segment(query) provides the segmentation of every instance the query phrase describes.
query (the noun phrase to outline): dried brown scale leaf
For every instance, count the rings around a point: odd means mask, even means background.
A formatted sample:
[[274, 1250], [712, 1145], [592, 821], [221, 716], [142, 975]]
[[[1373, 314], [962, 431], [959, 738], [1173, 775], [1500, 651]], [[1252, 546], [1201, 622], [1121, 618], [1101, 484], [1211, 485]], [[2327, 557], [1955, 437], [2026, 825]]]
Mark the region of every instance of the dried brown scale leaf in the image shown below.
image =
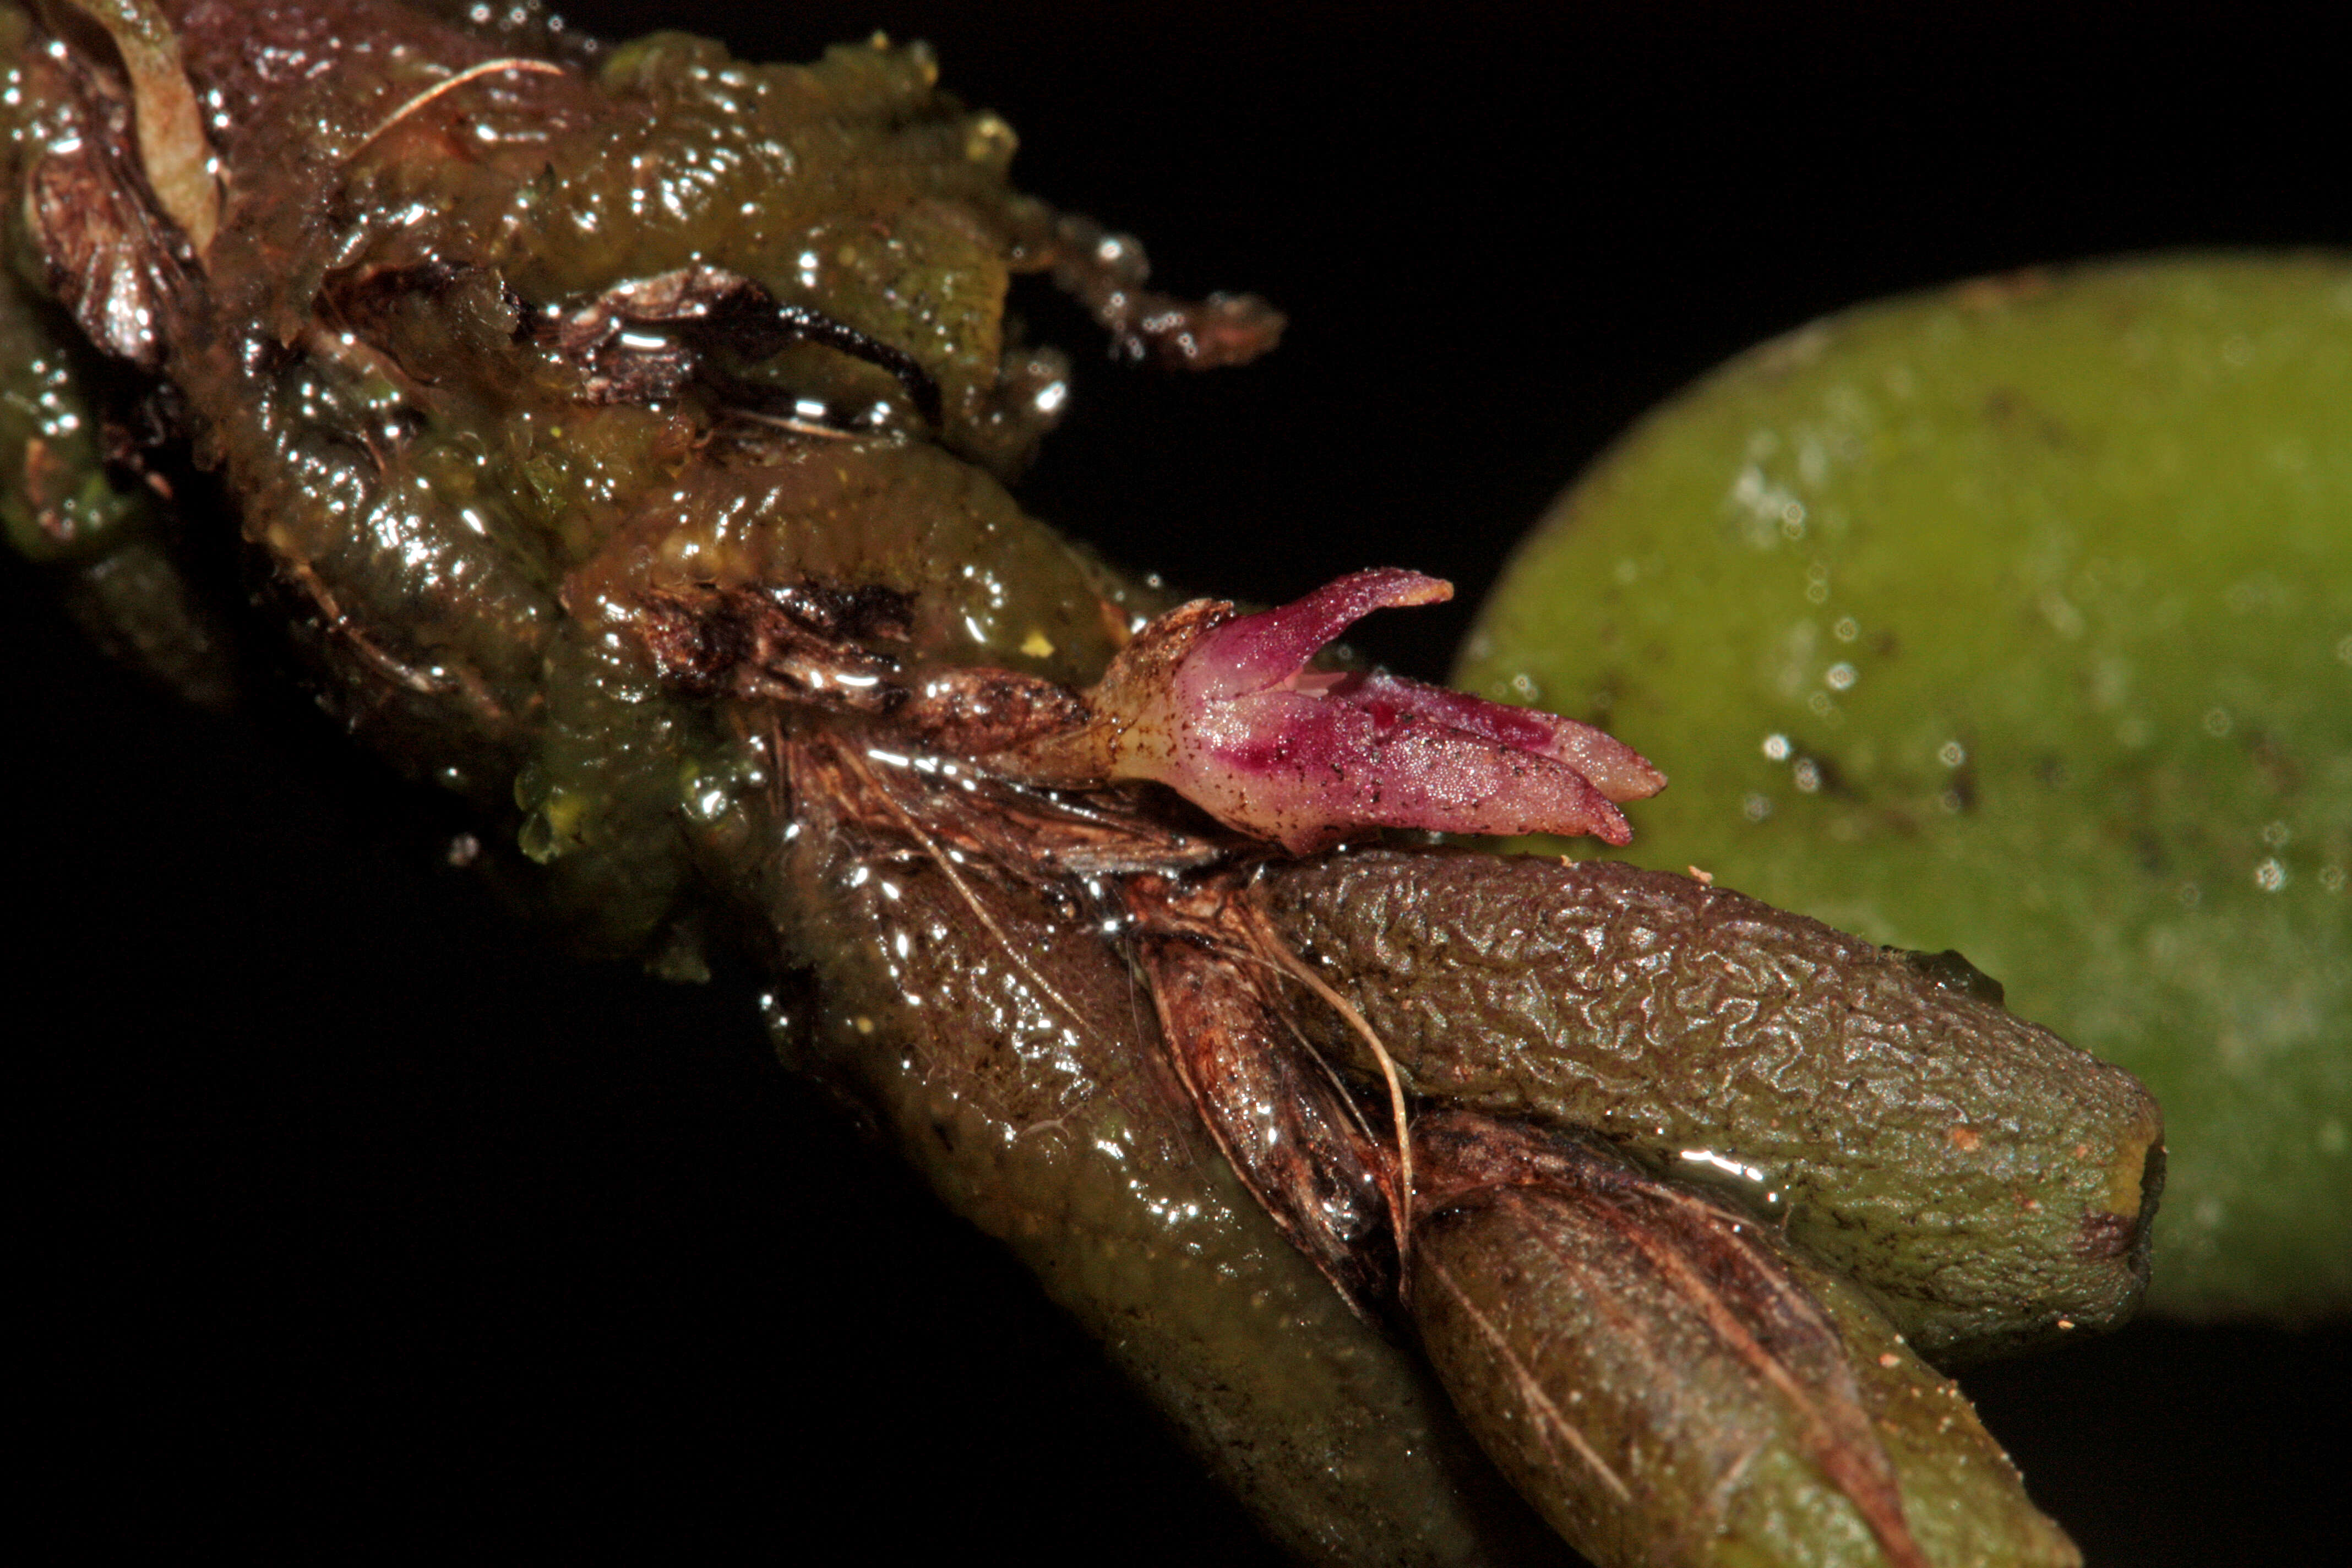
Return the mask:
[[1772, 1228], [1657, 1180], [1593, 1143], [1447, 1112], [1424, 1120], [1417, 1140], [1427, 1199], [1410, 1265], [1414, 1314], [1439, 1365], [1499, 1462], [1597, 1562], [1876, 1568], [1885, 1563], [1930, 1562], [1941, 1568], [2080, 1568], [2081, 1552], [2026, 1500], [2014, 1468], [1954, 1386], [1919, 1359], [1857, 1285], [1822, 1266]]
[[1006, 670], [966, 668], [932, 671], [913, 694], [901, 721], [940, 750], [966, 757], [981, 758], [1032, 738], [1073, 729], [1085, 723], [1086, 710], [1083, 699], [1065, 686]]
[[93, 342], [110, 353], [152, 371], [161, 363], [164, 318], [186, 288], [184, 253], [147, 200], [128, 132], [131, 106], [104, 74], [76, 55], [37, 57], [28, 62], [29, 88], [58, 121], [47, 130], [54, 151], [29, 169], [25, 203], [51, 292]]
[[907, 696], [894, 658], [858, 645], [882, 626], [904, 637], [905, 607], [899, 596], [884, 593], [844, 593], [813, 585], [781, 585], [763, 590], [694, 587], [649, 591], [632, 621], [665, 679], [698, 695], [728, 694], [740, 699], [813, 702], [850, 711], [881, 712], [901, 704]]
[[182, 232], [197, 257], [203, 257], [218, 226], [220, 202], [199, 107], [180, 62], [177, 35], [152, 0], [59, 0], [58, 12], [68, 16], [76, 11], [106, 30], [121, 60], [132, 94], [139, 166], [158, 206]]
[[[1268, 906], [1286, 937], [1324, 965], [1377, 1028], [1416, 1091], [1449, 1102], [1591, 1129], [1685, 1178], [1748, 1170], [1747, 1199], [1784, 1208], [1790, 1236], [1866, 1282], [1929, 1354], [1966, 1355], [2122, 1320], [2145, 1285], [2147, 1224], [2160, 1175], [2161, 1131], [2155, 1106], [2136, 1080], [1889, 952], [1719, 888], [1613, 864], [1423, 857], [1367, 851], [1271, 872]], [[1349, 1032], [1327, 1025], [1318, 1038], [1342, 1056], [1354, 1050]]]
[[[554, 305], [521, 316], [517, 331], [578, 368], [582, 380], [576, 397], [589, 403], [652, 403], [680, 395], [698, 375], [710, 384], [713, 395], [742, 405], [761, 402], [759, 385], [722, 368], [726, 360], [748, 366], [773, 357], [796, 342], [816, 343], [873, 364], [895, 379], [922, 418], [936, 426], [942, 415], [939, 387], [923, 368], [902, 352], [804, 308], [783, 305], [755, 280], [723, 268], [699, 264], [614, 286], [577, 308]], [[879, 426], [878, 416], [855, 422], [859, 426]]]
[[1223, 1153], [1276, 1225], [1368, 1322], [1381, 1322], [1395, 1285], [1396, 1254], [1390, 1244], [1395, 1166], [1343, 1084], [1315, 1058], [1297, 1032], [1281, 994], [1282, 974], [1253, 950], [1247, 925], [1235, 926], [1241, 883], [1233, 877], [1197, 879], [1187, 887], [1148, 874], [1129, 879], [1123, 888], [1125, 909], [1135, 923], [1134, 948], [1150, 987], [1171, 1062]]

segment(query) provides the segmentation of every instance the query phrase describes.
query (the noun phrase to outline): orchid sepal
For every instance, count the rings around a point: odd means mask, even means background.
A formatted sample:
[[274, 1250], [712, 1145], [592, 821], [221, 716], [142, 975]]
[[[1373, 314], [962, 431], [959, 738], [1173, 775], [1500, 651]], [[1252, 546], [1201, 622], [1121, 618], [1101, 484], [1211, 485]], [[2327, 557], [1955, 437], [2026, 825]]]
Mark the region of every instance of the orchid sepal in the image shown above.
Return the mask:
[[1444, 581], [1401, 569], [1374, 569], [1345, 576], [1289, 605], [1245, 616], [1223, 601], [1192, 601], [1145, 626], [1087, 696], [1088, 724], [1025, 747], [1012, 770], [1055, 783], [1142, 779], [1166, 784], [1231, 828], [1276, 842], [1293, 854], [1312, 853], [1369, 828], [1399, 827], [1475, 835], [1588, 834], [1621, 846], [1632, 832], [1617, 804], [1654, 794], [1665, 778], [1630, 747], [1587, 725], [1378, 672], [1310, 669], [1308, 661], [1356, 621], [1376, 609], [1442, 603], [1453, 591]]

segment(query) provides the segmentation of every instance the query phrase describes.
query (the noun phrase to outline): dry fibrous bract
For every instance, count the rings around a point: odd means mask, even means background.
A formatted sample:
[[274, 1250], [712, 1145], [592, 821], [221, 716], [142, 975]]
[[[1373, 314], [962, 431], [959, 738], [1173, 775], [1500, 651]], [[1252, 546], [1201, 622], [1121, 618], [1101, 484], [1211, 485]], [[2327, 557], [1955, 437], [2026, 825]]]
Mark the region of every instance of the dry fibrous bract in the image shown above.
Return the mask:
[[[1435, 1112], [1415, 1129], [1423, 1201], [1413, 1240], [1410, 1305], [1425, 1343], [1486, 1447], [1559, 1528], [1599, 1561], [1985, 1563], [2038, 1564], [2078, 1562], [2070, 1542], [2026, 1502], [2012, 1468], [1955, 1388], [1927, 1367], [1853, 1284], [1817, 1267], [1769, 1224], [1657, 1177], [1596, 1142], [1457, 1112]], [[1656, 1399], [1655, 1368], [1679, 1367], [1683, 1398]]]
[[[1562, 1557], [1477, 1447], [1576, 1544], [1602, 1562], [2063, 1563], [2070, 1554], [1957, 1397], [1896, 1336], [1958, 1350], [2116, 1318], [2140, 1279], [2157, 1122], [2134, 1086], [1912, 963], [1705, 888], [1366, 846], [1381, 827], [1626, 834], [1619, 807], [1664, 782], [1646, 760], [1588, 727], [1313, 659], [1362, 614], [1444, 594], [1418, 573], [1375, 569], [1270, 611], [1168, 602], [1026, 517], [1002, 486], [1054, 417], [1052, 355], [1007, 341], [1006, 279], [1045, 271], [1089, 307], [1127, 351], [1205, 368], [1271, 347], [1280, 321], [1247, 299], [1185, 306], [1145, 290], [1139, 249], [1011, 190], [1005, 128], [940, 93], [921, 50], [857, 45], [809, 67], [754, 68], [675, 36], [601, 52], [519, 24], [476, 33], [383, 5], [189, 4], [119, 8], [174, 47], [217, 156], [216, 218], [133, 134], [156, 59], [62, 18], [5, 13], [20, 98], [10, 155], [49, 298], [9, 300], [11, 333], [79, 329], [42, 385], [118, 437], [71, 445], [57, 423], [11, 437], [12, 530], [85, 573], [213, 525], [163, 503], [64, 508], [182, 452], [218, 476], [266, 592], [339, 718], [402, 766], [470, 796], [586, 943], [690, 975], [722, 944], [780, 973], [779, 1048], [897, 1140], [952, 1206], [1019, 1253], [1291, 1549], [1326, 1562], [1471, 1563]], [[1691, 1151], [1771, 1168], [1783, 1215], [1691, 1187]], [[1624, 1081], [1585, 1092], [1604, 1057]]]

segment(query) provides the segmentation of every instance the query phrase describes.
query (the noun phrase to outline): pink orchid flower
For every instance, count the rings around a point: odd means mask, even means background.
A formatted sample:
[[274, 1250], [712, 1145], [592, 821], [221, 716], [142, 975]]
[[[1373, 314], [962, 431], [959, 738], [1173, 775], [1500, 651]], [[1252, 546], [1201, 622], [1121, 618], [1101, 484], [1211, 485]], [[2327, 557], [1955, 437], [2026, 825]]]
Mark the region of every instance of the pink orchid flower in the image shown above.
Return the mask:
[[1380, 673], [1310, 670], [1308, 661], [1349, 626], [1375, 609], [1440, 603], [1452, 595], [1450, 584], [1410, 571], [1380, 568], [1349, 574], [1286, 606], [1239, 616], [1230, 604], [1196, 600], [1147, 625], [1087, 697], [1094, 721], [1054, 751], [1103, 777], [1164, 783], [1226, 825], [1305, 855], [1369, 827], [1404, 827], [1479, 835], [1591, 834], [1617, 846], [1632, 834], [1615, 803], [1645, 797], [1664, 786], [1664, 777], [1633, 750], [1589, 725]]

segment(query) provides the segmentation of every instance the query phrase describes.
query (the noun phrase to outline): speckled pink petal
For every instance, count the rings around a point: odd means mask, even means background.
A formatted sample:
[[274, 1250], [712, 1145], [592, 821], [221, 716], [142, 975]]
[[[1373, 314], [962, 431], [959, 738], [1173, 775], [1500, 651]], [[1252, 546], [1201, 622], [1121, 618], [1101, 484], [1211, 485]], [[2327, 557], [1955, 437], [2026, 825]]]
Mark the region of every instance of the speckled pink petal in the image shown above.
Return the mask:
[[1654, 795], [1664, 777], [1631, 749], [1591, 727], [1380, 673], [1307, 671], [1313, 655], [1372, 609], [1442, 602], [1451, 585], [1416, 573], [1383, 569], [1352, 574], [1287, 606], [1228, 619], [1226, 606], [1192, 604], [1148, 627], [1092, 697], [1115, 731], [1112, 775], [1163, 782], [1229, 826], [1306, 854], [1367, 827], [1407, 827], [1470, 834], [1591, 834], [1615, 845], [1628, 841], [1631, 830], [1613, 803]]
[[1363, 700], [1394, 689], [1410, 689], [1417, 711], [1492, 743], [1551, 758], [1582, 774], [1610, 801], [1620, 803], [1650, 797], [1665, 784], [1664, 775], [1631, 747], [1594, 727], [1538, 710], [1507, 705], [1378, 673], [1361, 676]]

